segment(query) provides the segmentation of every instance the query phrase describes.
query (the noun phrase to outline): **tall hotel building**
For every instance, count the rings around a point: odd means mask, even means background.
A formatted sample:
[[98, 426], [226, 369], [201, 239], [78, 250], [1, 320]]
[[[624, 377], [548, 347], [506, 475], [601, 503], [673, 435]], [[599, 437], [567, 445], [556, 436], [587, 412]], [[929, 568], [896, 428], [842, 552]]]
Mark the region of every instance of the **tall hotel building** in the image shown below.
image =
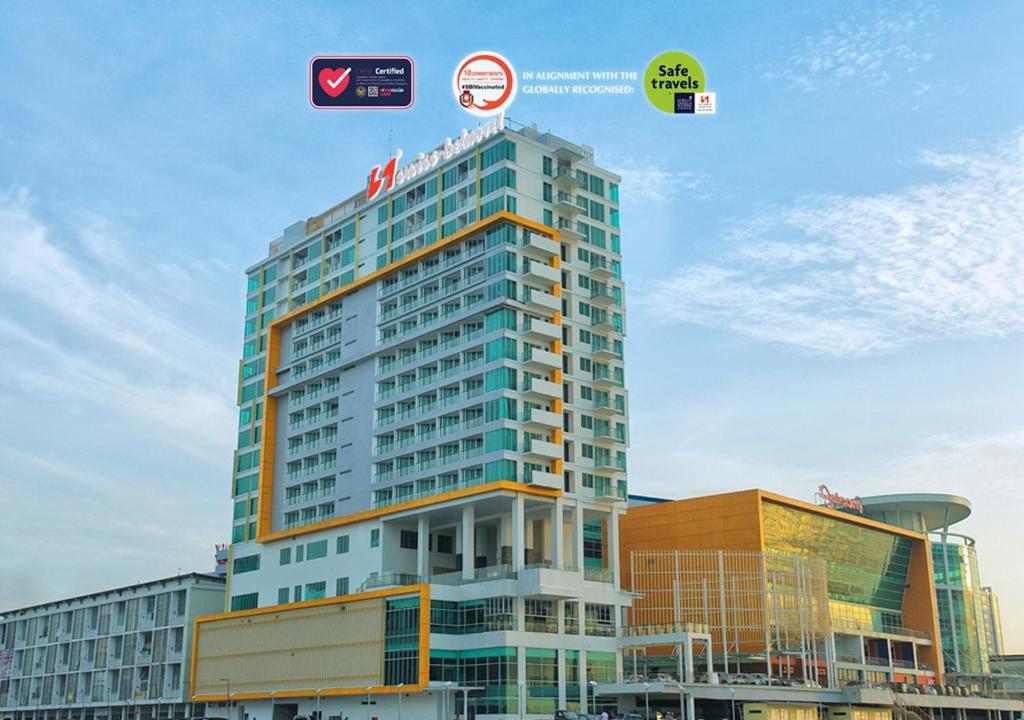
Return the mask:
[[225, 701], [262, 720], [313, 714], [391, 717], [402, 702], [420, 718], [465, 712], [496, 717], [550, 716], [556, 708], [593, 708], [592, 685], [618, 677], [617, 628], [631, 596], [619, 589], [617, 519], [625, 512], [628, 427], [623, 357], [625, 326], [619, 231], [619, 177], [594, 165], [593, 149], [499, 119], [438, 148], [436, 165], [400, 171], [397, 182], [370, 200], [366, 189], [318, 216], [290, 225], [250, 270], [239, 388], [239, 435], [233, 482], [234, 518], [226, 612], [197, 623], [194, 683], [197, 700]]

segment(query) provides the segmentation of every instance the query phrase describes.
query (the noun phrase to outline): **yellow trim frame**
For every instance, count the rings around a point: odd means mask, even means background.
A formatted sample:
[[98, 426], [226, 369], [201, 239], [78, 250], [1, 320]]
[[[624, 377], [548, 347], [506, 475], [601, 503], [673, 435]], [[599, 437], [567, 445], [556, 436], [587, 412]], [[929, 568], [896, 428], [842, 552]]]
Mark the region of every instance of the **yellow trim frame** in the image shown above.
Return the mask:
[[[270, 614], [311, 607], [407, 595], [419, 594], [420, 606], [418, 684], [402, 687], [401, 692], [417, 692], [426, 687], [429, 681], [430, 588], [429, 584], [418, 584], [408, 586], [371, 591], [361, 593], [245, 610], [198, 616], [194, 620], [192, 654], [190, 668], [190, 701], [195, 702], [215, 702], [228, 700], [227, 694], [207, 695], [194, 694], [200, 640], [199, 627], [201, 623], [219, 620]], [[296, 690], [271, 693], [231, 693], [231, 700], [268, 699], [283, 697], [312, 697], [318, 695], [333, 696], [367, 694], [366, 688], [328, 688], [319, 690], [312, 688], [306, 690]], [[378, 686], [369, 690], [373, 694], [383, 694], [400, 692], [398, 686]]]
[[[409, 254], [397, 262], [375, 271], [273, 320], [268, 327], [265, 377], [263, 435], [260, 447], [256, 542], [260, 544], [285, 537], [293, 537], [324, 529], [440, 502], [467, 494], [476, 494], [496, 489], [507, 489], [552, 497], [561, 496], [561, 490], [536, 488], [516, 482], [501, 481], [394, 505], [384, 509], [366, 511], [293, 529], [273, 532], [271, 520], [277, 413], [277, 397], [270, 393], [278, 384], [277, 369], [280, 363], [280, 338], [284, 327], [299, 317], [382, 278], [444, 248], [497, 224], [508, 222], [559, 241], [558, 230], [506, 211], [500, 211], [432, 244]], [[560, 341], [552, 341], [552, 351], [560, 352]], [[560, 293], [560, 285], [555, 285], [553, 289]], [[561, 411], [559, 399], [557, 411]]]

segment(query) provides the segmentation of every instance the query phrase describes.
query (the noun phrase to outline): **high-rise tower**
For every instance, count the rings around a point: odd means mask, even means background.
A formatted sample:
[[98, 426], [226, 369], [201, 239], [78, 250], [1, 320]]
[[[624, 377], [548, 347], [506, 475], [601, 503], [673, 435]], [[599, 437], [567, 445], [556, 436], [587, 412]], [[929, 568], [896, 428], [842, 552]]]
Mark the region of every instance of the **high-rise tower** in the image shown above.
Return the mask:
[[[250, 269], [239, 396], [240, 428], [234, 475], [234, 524], [227, 616], [199, 624], [196, 694], [211, 699], [230, 693], [260, 717], [260, 703], [304, 713], [326, 701], [328, 715], [362, 712], [359, 704], [396, 702], [467, 703], [480, 715], [542, 715], [587, 704], [588, 682], [616, 676], [616, 630], [630, 597], [619, 590], [617, 517], [625, 511], [628, 426], [623, 357], [624, 309], [619, 230], [619, 177], [596, 166], [591, 148], [497, 120], [443, 144], [414, 163], [374, 169], [368, 190], [306, 221], [295, 223], [270, 245], [268, 257]], [[260, 663], [248, 662], [250, 641], [230, 635], [242, 620], [262, 623]], [[276, 654], [275, 647], [306, 637], [299, 655], [320, 652], [319, 660]], [[346, 659], [325, 670], [324, 656]]]

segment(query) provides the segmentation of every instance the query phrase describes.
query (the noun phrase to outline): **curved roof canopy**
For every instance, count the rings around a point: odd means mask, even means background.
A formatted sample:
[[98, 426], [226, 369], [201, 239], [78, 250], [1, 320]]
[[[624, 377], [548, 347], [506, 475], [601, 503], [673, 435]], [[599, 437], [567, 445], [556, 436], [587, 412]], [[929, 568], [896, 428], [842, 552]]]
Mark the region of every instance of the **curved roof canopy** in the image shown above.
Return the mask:
[[871, 496], [860, 498], [866, 514], [870, 515], [874, 512], [897, 512], [901, 514], [921, 515], [928, 531], [942, 530], [947, 524], [952, 525], [968, 517], [971, 512], [971, 504], [965, 497], [947, 494], [916, 493]]

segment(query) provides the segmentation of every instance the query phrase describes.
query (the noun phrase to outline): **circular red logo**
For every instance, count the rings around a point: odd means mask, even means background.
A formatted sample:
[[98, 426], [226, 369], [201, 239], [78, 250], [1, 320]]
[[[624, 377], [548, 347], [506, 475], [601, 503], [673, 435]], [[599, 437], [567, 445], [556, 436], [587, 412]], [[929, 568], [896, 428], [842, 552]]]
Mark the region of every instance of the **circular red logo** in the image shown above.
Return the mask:
[[517, 87], [516, 75], [513, 67], [502, 55], [492, 52], [477, 52], [466, 57], [458, 65], [453, 77], [453, 92], [460, 105], [472, 114], [479, 116], [495, 115], [504, 111], [514, 99]]

